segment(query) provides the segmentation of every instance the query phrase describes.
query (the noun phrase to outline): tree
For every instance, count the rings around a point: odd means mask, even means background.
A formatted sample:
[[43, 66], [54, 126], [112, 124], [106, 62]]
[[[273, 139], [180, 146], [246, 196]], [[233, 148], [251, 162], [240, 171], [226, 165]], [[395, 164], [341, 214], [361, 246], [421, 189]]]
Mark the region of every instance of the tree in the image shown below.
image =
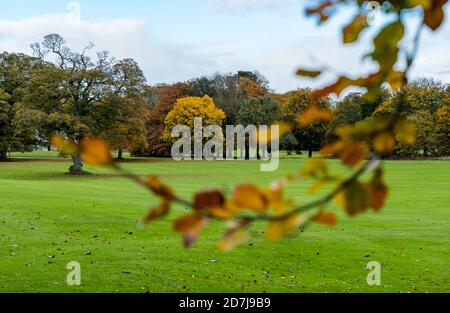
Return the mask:
[[23, 54], [10, 54], [5, 52], [0, 55], [0, 161], [7, 159], [7, 152], [13, 150], [22, 151], [29, 150], [32, 145], [36, 143], [34, 136], [30, 136], [30, 130], [23, 129], [21, 134], [14, 133], [13, 123], [17, 104], [21, 101], [30, 79], [34, 70], [39, 67], [39, 63], [36, 59]]
[[203, 76], [189, 81], [194, 96], [200, 97], [207, 95], [213, 98], [218, 108], [222, 109], [226, 115], [226, 125], [237, 125], [237, 115], [241, 108], [245, 99], [261, 97], [268, 94], [268, 82], [263, 75], [256, 71], [238, 71], [237, 74], [228, 73], [226, 74], [216, 73], [210, 77]]
[[114, 92], [106, 96], [104, 102], [108, 103], [108, 111], [112, 113], [112, 117], [105, 113], [98, 118], [109, 116], [103, 128], [106, 129], [100, 136], [109, 142], [112, 148], [118, 150], [118, 158], [121, 159], [123, 150], [128, 148], [129, 152], [138, 147], [146, 147], [145, 124], [148, 115], [143, 96], [144, 88], [146, 80], [142, 71], [136, 61], [129, 58], [120, 61], [114, 64], [112, 75], [114, 87]]
[[240, 77], [240, 81], [239, 81], [241, 89], [242, 89], [243, 96], [246, 98], [258, 98], [264, 96], [268, 94], [268, 90], [264, 87], [256, 82], [248, 78], [244, 77]]
[[208, 96], [201, 97], [186, 97], [178, 99], [175, 105], [166, 117], [164, 122], [165, 126], [163, 138], [168, 142], [172, 142], [175, 140], [171, 136], [172, 128], [178, 125], [187, 125], [192, 131], [194, 128], [194, 118], [201, 117], [203, 126], [205, 127], [209, 125], [216, 125], [221, 126], [225, 118], [225, 114], [222, 110], [217, 108], [212, 98]]
[[445, 128], [445, 113], [450, 102], [447, 87], [431, 79], [419, 79], [408, 84], [401, 93], [397, 92], [390, 98], [385, 101], [375, 110], [373, 116], [378, 117], [388, 116], [393, 113], [401, 98], [403, 99], [401, 116], [414, 124], [417, 133], [415, 145], [411, 145], [399, 144], [396, 151], [399, 156], [408, 157], [414, 157], [418, 155], [429, 156], [437, 156], [445, 154], [448, 149], [447, 131]]
[[177, 100], [178, 99], [192, 95], [192, 90], [190, 85], [180, 82], [175, 84], [161, 87], [157, 97], [157, 102], [154, 108], [149, 113], [146, 126], [147, 130], [147, 142], [148, 148], [138, 152], [137, 154], [152, 156], [166, 156], [170, 155], [170, 146], [163, 140], [164, 126], [164, 121], [167, 115], [173, 108]]
[[[33, 74], [28, 91], [24, 99], [20, 116], [26, 116], [32, 119], [26, 123], [35, 123], [39, 136], [45, 137], [51, 134], [57, 133], [75, 142], [79, 142], [86, 136], [99, 136], [107, 129], [114, 129], [114, 122], [118, 119], [117, 115], [110, 114], [110, 121], [103, 118], [101, 123], [98, 122], [98, 112], [104, 111], [110, 104], [107, 100], [112, 94], [123, 97], [139, 93], [142, 89], [145, 79], [136, 62], [131, 59], [127, 59], [117, 62], [105, 51], [99, 52], [95, 61], [87, 54], [93, 47], [92, 42], [84, 48], [81, 53], [72, 51], [65, 45], [65, 41], [59, 34], [51, 34], [44, 37], [43, 43], [36, 43], [32, 45], [35, 56], [39, 58], [44, 67]], [[82, 158], [78, 153], [72, 156], [73, 164], [69, 170], [73, 173], [83, 172]], [[32, 116], [26, 114], [25, 110], [32, 110], [39, 113]], [[54, 56], [54, 64], [44, 61], [49, 56]], [[22, 126], [26, 121], [19, 121]], [[117, 114], [124, 110], [116, 110]], [[107, 111], [112, 112], [109, 107]]]
[[10, 105], [8, 101], [9, 96], [4, 90], [0, 89], [0, 160], [7, 160], [7, 153], [9, 149], [9, 142], [7, 141], [10, 125], [10, 109], [11, 111]]
[[304, 149], [308, 151], [308, 156], [311, 157], [313, 152], [319, 149], [325, 144], [328, 130], [330, 125], [329, 121], [324, 121], [305, 127], [300, 126], [297, 121], [297, 116], [312, 106], [316, 106], [322, 109], [331, 111], [332, 107], [329, 98], [316, 99], [313, 95], [312, 91], [308, 89], [299, 89], [294, 91], [289, 92], [284, 95], [285, 99], [282, 107], [283, 113], [283, 119], [287, 122], [295, 125], [292, 130], [292, 132], [299, 144], [299, 149]]
[[435, 116], [437, 136], [436, 140], [439, 142], [438, 151], [438, 155], [446, 155], [446, 156], [450, 155], [450, 97], [449, 90], [447, 87], [447, 96], [445, 100], [445, 104], [436, 111]]
[[[250, 125], [255, 125], [257, 128], [261, 125], [265, 125], [270, 126], [275, 121], [279, 120], [281, 115], [281, 110], [279, 104], [270, 97], [268, 96], [264, 96], [257, 98], [252, 98], [244, 101], [242, 106], [237, 116], [237, 123], [245, 126]], [[250, 153], [249, 149], [248, 138], [247, 137], [246, 144], [245, 158], [248, 159], [250, 158]], [[257, 158], [260, 159], [260, 152], [257, 148]]]
[[146, 135], [146, 130], [145, 125], [148, 114], [147, 105], [144, 99], [140, 96], [128, 97], [122, 97], [115, 94], [111, 94], [103, 100], [109, 104], [102, 110], [98, 110], [96, 119], [98, 123], [105, 123], [101, 128], [105, 130], [99, 134], [99, 138], [101, 138], [108, 142], [111, 148], [118, 151], [117, 159], [122, 159], [123, 150], [133, 151], [138, 148], [143, 149], [147, 148]]

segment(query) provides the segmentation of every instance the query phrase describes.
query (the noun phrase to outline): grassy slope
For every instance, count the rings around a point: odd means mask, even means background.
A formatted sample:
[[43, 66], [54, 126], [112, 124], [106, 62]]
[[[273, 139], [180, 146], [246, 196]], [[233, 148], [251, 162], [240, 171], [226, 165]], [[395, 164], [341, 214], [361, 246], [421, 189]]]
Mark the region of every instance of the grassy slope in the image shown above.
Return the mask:
[[[381, 292], [413, 291], [421, 292], [432, 291], [439, 292], [450, 291], [449, 251], [450, 241], [450, 163], [446, 161], [386, 161], [388, 183], [392, 186], [390, 199], [384, 211], [378, 214], [370, 212], [358, 218], [350, 219], [341, 214], [338, 226], [332, 229], [314, 225], [302, 234], [280, 242], [269, 242], [263, 237], [264, 225], [253, 226], [254, 236], [250, 244], [225, 254], [217, 251], [215, 246], [223, 231], [223, 224], [211, 223], [196, 245], [188, 251], [182, 248], [179, 236], [171, 231], [168, 219], [180, 214], [185, 208], [177, 207], [174, 214], [143, 229], [136, 227], [137, 222], [155, 201], [147, 192], [103, 169], [88, 169], [96, 174], [84, 177], [74, 177], [63, 174], [68, 166], [66, 161], [51, 160], [43, 161], [23, 161], [0, 164], [0, 291], [46, 291], [57, 292], [84, 291], [131, 292], [157, 291], [180, 292], [184, 291], [241, 292], [334, 292], [358, 291]], [[126, 167], [142, 174], [158, 173], [182, 195], [189, 195], [198, 188], [215, 186], [227, 189], [238, 182], [253, 180], [262, 185], [269, 183], [273, 178], [297, 170], [303, 161], [296, 158], [283, 158], [277, 173], [261, 173], [256, 162], [235, 161], [231, 162], [190, 162], [176, 163], [164, 160], [134, 163], [124, 163]], [[367, 286], [365, 265], [373, 259], [382, 263], [382, 286]], [[82, 285], [77, 287], [66, 286], [66, 264], [70, 261], [81, 262]], [[289, 188], [287, 192], [299, 202], [310, 200], [306, 182]], [[331, 161], [336, 172], [346, 174], [337, 161]]]

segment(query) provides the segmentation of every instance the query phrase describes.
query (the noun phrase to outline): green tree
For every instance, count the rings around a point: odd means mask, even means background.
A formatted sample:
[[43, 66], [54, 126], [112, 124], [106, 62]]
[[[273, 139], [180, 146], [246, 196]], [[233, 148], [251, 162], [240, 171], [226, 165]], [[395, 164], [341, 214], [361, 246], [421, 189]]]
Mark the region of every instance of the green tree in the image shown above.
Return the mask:
[[[65, 41], [59, 34], [52, 34], [44, 37], [43, 42], [31, 45], [35, 54], [45, 66], [41, 69], [36, 71], [31, 79], [27, 94], [25, 95], [19, 116], [27, 117], [17, 123], [20, 125], [35, 124], [37, 131], [41, 137], [47, 137], [57, 133], [77, 143], [83, 138], [89, 136], [99, 136], [108, 129], [118, 129], [113, 124], [121, 117], [117, 115], [127, 110], [114, 110], [107, 107], [112, 105], [108, 100], [112, 94], [122, 97], [138, 93], [142, 90], [144, 80], [142, 72], [132, 59], [127, 59], [117, 62], [105, 51], [99, 52], [95, 61], [87, 54], [93, 47], [93, 43], [89, 44], [80, 52], [74, 52], [65, 45]], [[69, 168], [70, 172], [77, 173], [83, 171], [83, 163], [80, 155], [76, 154], [73, 158], [73, 165]], [[110, 114], [111, 119], [107, 120], [104, 118], [99, 122], [98, 114], [105, 111], [113, 112], [117, 114]], [[54, 64], [44, 61], [51, 56], [55, 59]], [[25, 114], [33, 110], [36, 114]]]
[[303, 149], [308, 151], [308, 156], [311, 157], [313, 152], [319, 149], [325, 144], [328, 131], [330, 126], [330, 122], [324, 121], [317, 123], [315, 123], [307, 127], [300, 126], [297, 122], [298, 116], [308, 108], [312, 106], [316, 106], [322, 109], [326, 109], [331, 111], [332, 107], [328, 97], [319, 99], [316, 99], [310, 89], [299, 89], [294, 91], [289, 92], [284, 95], [284, 102], [282, 106], [283, 114], [283, 119], [287, 122], [295, 125], [292, 130], [292, 132], [299, 144], [299, 149]]
[[[405, 145], [400, 143], [397, 147], [396, 153], [400, 156], [405, 157], [414, 157], [419, 155], [428, 156], [437, 156], [445, 154], [449, 150], [446, 136], [448, 133], [442, 120], [443, 114], [450, 103], [449, 93], [447, 91], [447, 86], [431, 79], [419, 79], [408, 84], [403, 90], [402, 117], [412, 122], [415, 125], [417, 136], [415, 145]], [[400, 100], [400, 92], [396, 92], [392, 97], [388, 99], [376, 109], [373, 115], [376, 117], [383, 117], [393, 113]]]
[[28, 129], [27, 131], [23, 130], [20, 134], [15, 134], [13, 124], [17, 104], [22, 100], [23, 96], [33, 72], [39, 65], [38, 60], [29, 56], [22, 54], [10, 54], [5, 52], [0, 55], [0, 146], [0, 160], [6, 160], [8, 151], [15, 150], [25, 151], [30, 149], [35, 142], [35, 135]]
[[[281, 116], [281, 110], [279, 104], [269, 96], [264, 96], [257, 98], [252, 98], [243, 101], [243, 104], [237, 116], [237, 123], [245, 126], [250, 125], [254, 125], [257, 127], [261, 125], [265, 125], [269, 126], [273, 124], [273, 122], [279, 120]], [[247, 137], [246, 143], [245, 158], [248, 159], [250, 158], [249, 144]], [[260, 152], [257, 148], [257, 158], [260, 159]]]

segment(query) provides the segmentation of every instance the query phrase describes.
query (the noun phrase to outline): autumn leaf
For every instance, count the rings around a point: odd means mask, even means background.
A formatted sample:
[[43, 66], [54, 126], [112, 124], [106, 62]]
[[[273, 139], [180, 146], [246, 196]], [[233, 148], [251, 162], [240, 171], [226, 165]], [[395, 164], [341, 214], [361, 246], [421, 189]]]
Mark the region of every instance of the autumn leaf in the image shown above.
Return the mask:
[[393, 90], [397, 90], [402, 88], [406, 85], [408, 81], [406, 76], [404, 72], [398, 71], [391, 71], [387, 77], [386, 76], [386, 80], [390, 85]]
[[326, 21], [327, 19], [328, 21], [329, 16], [326, 12], [326, 10], [333, 6], [333, 2], [331, 1], [325, 1], [318, 6], [314, 8], [309, 8], [306, 10], [306, 14], [309, 15], [319, 15], [321, 23]]
[[296, 73], [296, 75], [306, 77], [314, 78], [320, 75], [321, 73], [321, 71], [310, 70], [298, 69]]
[[219, 241], [218, 245], [218, 249], [221, 251], [226, 252], [230, 251], [235, 248], [235, 247], [244, 243], [247, 242], [250, 237], [250, 236], [247, 230], [241, 230], [243, 229], [236, 231], [226, 235], [223, 239]]
[[353, 216], [357, 215], [357, 214], [361, 213], [367, 209], [370, 203], [370, 196], [367, 189], [363, 183], [357, 182], [353, 182], [343, 190], [336, 198], [336, 202], [343, 207], [348, 215]]
[[51, 140], [52, 145], [56, 147], [61, 153], [68, 155], [74, 155], [78, 153], [78, 146], [73, 142], [65, 139], [64, 137], [60, 136], [53, 136]]
[[361, 14], [357, 14], [350, 24], [346, 26], [343, 30], [343, 43], [348, 44], [348, 43], [352, 43], [358, 40], [360, 34], [368, 25], [367, 20], [367, 16]]
[[88, 164], [92, 166], [107, 166], [112, 165], [113, 161], [111, 151], [108, 145], [105, 141], [99, 139], [85, 138], [80, 141], [79, 147], [82, 157], [84, 161]]
[[393, 136], [389, 133], [385, 132], [384, 133], [377, 135], [374, 139], [373, 145], [375, 150], [381, 154], [388, 154], [393, 152], [395, 148], [395, 140]]
[[303, 214], [295, 214], [282, 219], [277, 219], [269, 221], [266, 232], [267, 236], [270, 240], [282, 240], [285, 236], [308, 220], [307, 215]]
[[[259, 128], [256, 133], [256, 139], [259, 144], [265, 144], [270, 143], [273, 139], [278, 140], [286, 135], [292, 128], [292, 126], [287, 123], [277, 121], [272, 123], [271, 127], [267, 127], [266, 129], [262, 128]], [[276, 133], [272, 133], [272, 126], [278, 126], [278, 136]]]
[[329, 170], [328, 168], [328, 164], [326, 160], [321, 158], [313, 158], [306, 160], [305, 165], [301, 172], [301, 175], [307, 177], [313, 177], [318, 175], [321, 174], [325, 176], [328, 175]]
[[345, 146], [346, 143], [343, 141], [337, 141], [333, 143], [326, 145], [321, 148], [320, 153], [321, 155], [326, 156], [335, 155], [341, 152]]
[[333, 117], [330, 111], [328, 110], [321, 109], [316, 106], [311, 106], [308, 108], [302, 113], [298, 116], [298, 120], [299, 124], [303, 127], [307, 127], [312, 124], [321, 121], [329, 121], [333, 119]]
[[370, 207], [375, 211], [379, 211], [383, 207], [388, 194], [388, 189], [383, 180], [383, 173], [381, 169], [377, 169], [374, 174], [373, 178], [371, 180], [367, 185], [370, 195]]
[[431, 6], [427, 8], [425, 8], [424, 13], [424, 22], [428, 27], [434, 31], [440, 27], [443, 21], [444, 17], [444, 11], [443, 6], [449, 1], [447, 0], [430, 0], [431, 2]]
[[236, 187], [233, 194], [234, 198], [234, 204], [241, 208], [246, 208], [252, 210], [263, 212], [267, 209], [268, 202], [261, 191], [255, 185], [249, 184], [244, 184]]
[[153, 220], [157, 218], [165, 215], [168, 213], [170, 206], [170, 202], [164, 199], [160, 204], [151, 210], [149, 212], [142, 220], [141, 222], [142, 224], [146, 224]]
[[167, 185], [162, 184], [158, 176], [152, 175], [147, 178], [147, 184], [152, 191], [154, 193], [159, 196], [168, 200], [172, 200], [174, 196], [174, 194], [170, 187], [166, 186]]
[[204, 210], [210, 208], [222, 208], [225, 202], [225, 199], [221, 191], [217, 190], [208, 190], [206, 191], [200, 192], [195, 194], [193, 206], [194, 210], [198, 210], [199, 211]]
[[185, 247], [190, 247], [196, 240], [200, 232], [207, 224], [207, 218], [201, 215], [197, 214], [193, 214], [191, 215], [186, 215], [175, 220], [174, 225], [174, 230], [183, 234], [183, 242]]
[[404, 27], [401, 21], [397, 19], [397, 21], [388, 25], [381, 30], [374, 40], [374, 50], [371, 54], [372, 59], [379, 64], [381, 73], [387, 73], [391, 72], [392, 68], [397, 62], [399, 48], [398, 45], [399, 41], [403, 38], [404, 32]]
[[367, 146], [367, 144], [360, 142], [352, 142], [345, 145], [342, 152], [341, 159], [342, 163], [350, 167], [353, 167], [359, 164], [368, 154], [369, 150]]
[[267, 207], [270, 208], [274, 209], [275, 211], [280, 212], [287, 208], [292, 206], [293, 205], [293, 201], [291, 200], [287, 200], [283, 199], [283, 188], [280, 186], [271, 186], [270, 188], [264, 189], [261, 191], [263, 194], [267, 202]]
[[315, 217], [314, 221], [319, 224], [330, 226], [335, 226], [337, 222], [337, 217], [335, 213], [331, 212], [321, 212]]

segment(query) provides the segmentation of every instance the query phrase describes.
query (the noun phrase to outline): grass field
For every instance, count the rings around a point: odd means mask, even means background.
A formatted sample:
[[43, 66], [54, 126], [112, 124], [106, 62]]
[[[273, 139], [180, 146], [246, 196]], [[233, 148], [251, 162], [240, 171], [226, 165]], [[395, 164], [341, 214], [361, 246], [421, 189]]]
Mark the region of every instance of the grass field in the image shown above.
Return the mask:
[[[136, 223], [157, 200], [144, 190], [105, 169], [87, 168], [93, 175], [77, 177], [64, 174], [69, 164], [67, 160], [56, 159], [54, 153], [43, 152], [26, 155], [19, 160], [0, 164], [0, 292], [303, 292], [450, 292], [450, 161], [386, 161], [387, 180], [392, 189], [387, 205], [381, 213], [369, 212], [357, 218], [347, 218], [338, 207], [331, 205], [339, 214], [339, 224], [334, 228], [314, 225], [301, 234], [280, 242], [267, 241], [263, 235], [264, 225], [256, 225], [252, 228], [254, 235], [250, 243], [227, 253], [217, 252], [216, 243], [225, 228], [221, 223], [210, 223], [195, 246], [187, 250], [182, 247], [179, 235], [172, 231], [169, 220], [183, 212], [185, 208], [177, 207], [171, 215], [144, 228], [139, 228]], [[278, 172], [260, 172], [258, 163], [245, 161], [199, 162], [183, 162], [155, 159], [123, 162], [123, 166], [140, 174], [158, 173], [182, 195], [189, 196], [197, 189], [215, 186], [228, 190], [237, 183], [252, 180], [263, 186], [281, 175], [299, 170], [304, 160], [299, 157], [283, 157]], [[81, 265], [82, 286], [66, 286], [66, 263], [77, 260]], [[382, 264], [381, 286], [368, 287], [366, 264], [373, 260]], [[286, 192], [300, 203], [312, 198], [307, 192], [309, 182], [302, 182], [289, 188]], [[333, 171], [345, 175], [345, 169], [332, 160]]]

